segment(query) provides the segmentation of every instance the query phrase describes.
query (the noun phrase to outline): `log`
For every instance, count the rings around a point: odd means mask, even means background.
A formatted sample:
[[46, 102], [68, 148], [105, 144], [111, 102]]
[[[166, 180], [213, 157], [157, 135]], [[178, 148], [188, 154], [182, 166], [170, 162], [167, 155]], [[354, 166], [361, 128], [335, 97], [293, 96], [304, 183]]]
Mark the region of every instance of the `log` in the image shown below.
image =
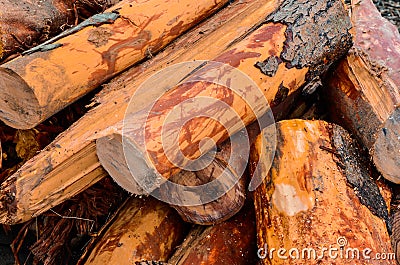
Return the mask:
[[[285, 98], [292, 95], [307, 82], [315, 82], [331, 63], [345, 54], [350, 46], [349, 19], [341, 1], [311, 1], [307, 2], [283, 1], [266, 19], [264, 24], [248, 33], [243, 39], [233, 41], [228, 50], [215, 57], [212, 61], [199, 66], [185, 78], [177, 79], [179, 83], [174, 86], [174, 79], [169, 86], [161, 85], [160, 92], [153, 97], [147, 95], [156, 80], [143, 84], [143, 89], [131, 98], [133, 102], [127, 110], [127, 115], [112, 128], [111, 135], [97, 140], [97, 153], [101, 164], [114, 179], [118, 179], [118, 165], [127, 163], [131, 173], [123, 176], [128, 179], [124, 188], [135, 194], [147, 194], [158, 188], [161, 183], [181, 170], [213, 147], [210, 142], [219, 144], [269, 111], [268, 104], [273, 108], [279, 106], [285, 110]], [[167, 71], [155, 77], [166, 81], [172, 75]], [[257, 87], [236, 77], [241, 74], [245, 74]], [[123, 155], [115, 155], [115, 150], [127, 150]], [[110, 137], [114, 139], [123, 139], [120, 141], [110, 141]], [[201, 142], [204, 138], [208, 139], [207, 143]], [[240, 87], [233, 87], [242, 81]], [[320, 17], [320, 12], [328, 15]], [[223, 68], [216, 62], [223, 63]]]
[[[95, 139], [108, 132], [107, 128], [115, 124], [116, 120], [123, 119], [130, 97], [136, 90], [139, 85], [151, 75], [169, 64], [190, 61], [197, 59], [210, 59], [225, 49], [231, 41], [238, 38], [250, 30], [253, 26], [262, 22], [267, 14], [273, 11], [276, 2], [256, 1], [246, 1], [230, 5], [176, 41], [155, 57], [129, 70], [106, 86], [96, 100], [99, 105], [92, 110], [59, 136], [47, 147], [26, 163], [0, 186], [0, 223], [13, 224], [26, 221], [57, 205], [87, 188], [106, 175], [99, 163], [94, 145]], [[214, 47], [208, 44], [215, 43]]]
[[[247, 157], [236, 156], [230, 166], [229, 160], [235, 147], [231, 148], [231, 141], [226, 141], [217, 149], [215, 154], [212, 152], [206, 154], [198, 161], [196, 166], [203, 168], [197, 171], [188, 171], [184, 170], [170, 178], [170, 182], [164, 183], [156, 193], [151, 194], [174, 207], [182, 218], [187, 222], [203, 225], [213, 225], [227, 220], [238, 213], [244, 204], [246, 196], [246, 174], [244, 174], [247, 164]], [[219, 180], [215, 184], [207, 186], [202, 189], [191, 189], [187, 186], [196, 187], [208, 184], [214, 180]], [[244, 131], [237, 133], [245, 136]], [[183, 193], [181, 189], [185, 189], [187, 193]], [[183, 186], [176, 186], [178, 184]]]
[[159, 51], [184, 32], [226, 4], [229, 0], [209, 0], [198, 2], [173, 0], [175, 1], [144, 0], [133, 3], [129, 0], [125, 0], [102, 13], [89, 18], [78, 25], [45, 42], [23, 53], [24, 55], [2, 65], [0, 69], [0, 119], [9, 126], [20, 129], [32, 128], [130, 66]]
[[[387, 207], [377, 185], [374, 181], [370, 163], [358, 148], [355, 140], [351, 138], [347, 132], [339, 126], [322, 121], [287, 120], [277, 123], [277, 133], [278, 145], [275, 153], [268, 153], [270, 135], [265, 129], [256, 140], [251, 153], [251, 172], [255, 177], [264, 179], [262, 183], [254, 192], [254, 202], [256, 211], [258, 242], [258, 254], [263, 264], [299, 264], [312, 264], [331, 263], [342, 264], [350, 262], [354, 264], [383, 264], [376, 254], [386, 255], [385, 264], [395, 264], [386, 224], [389, 224]], [[274, 156], [271, 169], [263, 165], [269, 161]]]
[[1, 2], [0, 29], [1, 29], [0, 40], [0, 59], [4, 59], [12, 54], [28, 49], [28, 47], [47, 40], [50, 36], [54, 35], [61, 31], [63, 27], [73, 24], [74, 20], [74, 16], [73, 5], [75, 1], [71, 0], [63, 1], [59, 0], [53, 1], [48, 0], [42, 1], [21, 1], [7, 0]]
[[7, 0], [1, 2], [0, 29], [1, 29], [0, 40], [0, 61], [9, 60], [13, 56], [41, 43], [45, 41], [69, 27], [75, 24], [81, 16], [86, 18], [103, 11], [107, 8], [117, 3], [120, 0], [113, 0], [109, 1], [103, 0], [96, 1], [80, 0], [52, 1], [48, 0], [40, 1], [23, 1]]
[[[352, 16], [354, 45], [347, 56], [331, 71], [327, 78], [325, 93], [333, 120], [353, 133], [368, 149], [376, 166], [385, 178], [395, 183], [400, 183], [400, 161], [398, 157], [400, 146], [400, 132], [399, 128], [400, 114], [399, 106], [400, 102], [400, 52], [399, 48], [400, 42], [400, 35], [396, 27], [381, 16], [371, 0], [362, 0], [352, 5]], [[338, 104], [330, 104], [334, 102], [341, 102]]]
[[255, 264], [257, 259], [256, 254], [256, 240], [254, 210], [250, 203], [248, 203], [237, 215], [225, 222], [205, 228], [204, 227], [196, 228], [189, 233], [184, 242], [177, 250], [169, 260], [167, 264], [182, 265], [189, 265], [193, 264], [200, 265], [229, 264], [242, 265]]
[[154, 260], [167, 261], [177, 246], [182, 242], [186, 235], [187, 231], [185, 224], [179, 217], [174, 210], [167, 205], [150, 197], [142, 199], [131, 197], [127, 201], [118, 211], [116, 215], [107, 223], [98, 236], [91, 241], [84, 254], [77, 264], [116, 264], [121, 265], [125, 264], [129, 265], [144, 260]]

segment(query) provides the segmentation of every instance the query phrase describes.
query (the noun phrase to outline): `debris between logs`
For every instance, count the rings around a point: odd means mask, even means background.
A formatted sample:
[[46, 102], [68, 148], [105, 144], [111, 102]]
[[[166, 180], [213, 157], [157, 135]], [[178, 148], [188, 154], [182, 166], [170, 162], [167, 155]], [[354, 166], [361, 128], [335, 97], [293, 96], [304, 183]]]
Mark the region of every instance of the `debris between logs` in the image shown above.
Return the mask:
[[[0, 67], [0, 113], [7, 125], [0, 124], [0, 265], [14, 255], [15, 264], [121, 264], [150, 265], [270, 264], [394, 264], [400, 261], [400, 188], [394, 182], [400, 184], [397, 154], [400, 148], [397, 124], [400, 101], [399, 84], [400, 34], [379, 15], [371, 0], [354, 1], [351, 6], [340, 0], [253, 0], [235, 1], [221, 0], [204, 2], [149, 0], [64, 0], [63, 5], [72, 7], [62, 10], [58, 1], [51, 2], [57, 10], [49, 23], [51, 27], [67, 17], [69, 25], [77, 25], [50, 39], [59, 29], [43, 30], [43, 21], [24, 18], [15, 30], [27, 39], [13, 53], [0, 56], [9, 56]], [[37, 15], [45, 14], [52, 5], [46, 0], [15, 5], [17, 7], [45, 4]], [[3, 14], [17, 14], [7, 9], [0, 17], [0, 38], [6, 36]], [[37, 26], [34, 38], [24, 28], [27, 22]], [[77, 107], [81, 118], [70, 118]], [[86, 94], [84, 98], [68, 108], [64, 107]], [[14, 89], [19, 85], [23, 88], [17, 94]]]

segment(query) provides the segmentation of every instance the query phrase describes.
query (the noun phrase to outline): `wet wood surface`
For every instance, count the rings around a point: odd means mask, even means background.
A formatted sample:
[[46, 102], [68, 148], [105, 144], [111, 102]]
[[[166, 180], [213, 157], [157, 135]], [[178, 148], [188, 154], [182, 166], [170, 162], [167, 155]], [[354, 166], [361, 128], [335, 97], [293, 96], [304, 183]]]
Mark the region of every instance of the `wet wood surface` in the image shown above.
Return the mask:
[[203, 265], [231, 264], [240, 265], [254, 264], [257, 260], [256, 253], [256, 241], [254, 211], [252, 206], [249, 202], [239, 213], [230, 219], [222, 223], [204, 228], [197, 228], [189, 233], [184, 242], [176, 251], [168, 261], [168, 264], [181, 265], [192, 265], [190, 264]]
[[131, 197], [127, 201], [118, 211], [115, 215], [102, 230], [100, 234], [90, 242], [90, 245], [81, 259], [77, 264], [134, 264], [143, 260], [148, 260], [167, 261], [174, 251], [177, 246], [181, 243], [186, 235], [187, 228], [184, 223], [172, 208], [165, 204], [150, 197], [142, 199]]
[[[257, 224], [258, 243], [262, 264], [286, 264], [290, 259], [290, 264], [305, 264], [336, 263], [345, 264], [351, 258], [351, 264], [365, 264], [369, 256], [368, 264], [383, 264], [375, 254], [392, 255], [388, 229], [390, 229], [387, 206], [373, 177], [369, 162], [358, 148], [355, 140], [341, 127], [322, 121], [287, 120], [277, 123], [277, 148], [275, 153], [268, 152], [270, 148], [270, 131], [264, 130], [256, 140], [251, 155], [251, 172], [256, 174], [252, 177], [264, 178], [262, 184], [256, 189], [254, 196]], [[393, 256], [384, 260], [385, 264], [396, 264]], [[272, 159], [272, 166], [269, 171], [267, 166]], [[364, 252], [365, 248], [372, 251]]]

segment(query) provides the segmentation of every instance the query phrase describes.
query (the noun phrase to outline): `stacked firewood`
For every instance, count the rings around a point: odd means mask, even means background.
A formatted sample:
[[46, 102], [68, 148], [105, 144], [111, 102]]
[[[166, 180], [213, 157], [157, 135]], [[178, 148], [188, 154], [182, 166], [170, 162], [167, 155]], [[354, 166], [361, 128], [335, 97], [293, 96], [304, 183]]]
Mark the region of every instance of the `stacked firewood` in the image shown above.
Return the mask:
[[4, 11], [0, 17], [0, 121], [0, 221], [6, 234], [17, 233], [10, 243], [16, 264], [27, 262], [50, 264], [369, 264], [395, 264], [400, 240], [399, 184], [400, 180], [400, 66], [400, 35], [396, 28], [381, 16], [371, 0], [362, 0], [346, 5], [341, 0], [201, 1], [176, 0], [66, 1], [46, 1], [3, 1]]

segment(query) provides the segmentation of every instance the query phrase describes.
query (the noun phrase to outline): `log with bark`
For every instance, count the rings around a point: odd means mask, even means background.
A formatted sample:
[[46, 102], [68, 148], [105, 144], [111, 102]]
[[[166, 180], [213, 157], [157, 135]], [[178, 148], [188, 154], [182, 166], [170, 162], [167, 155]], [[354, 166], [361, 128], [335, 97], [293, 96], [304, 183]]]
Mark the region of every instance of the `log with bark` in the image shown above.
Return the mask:
[[36, 44], [44, 41], [56, 33], [62, 31], [63, 27], [67, 27], [74, 24], [75, 18], [73, 7], [75, 1], [71, 0], [65, 1], [52, 1], [48, 0], [42, 1], [21, 1], [7, 0], [1, 2], [0, 29], [0, 59], [3, 59], [14, 53], [23, 51]]
[[[175, 86], [172, 80], [169, 86], [161, 85], [158, 91], [154, 91], [156, 97], [149, 96], [142, 100], [149, 90], [144, 90], [140, 96], [135, 95], [136, 105], [130, 105], [125, 119], [118, 122], [114, 127], [110, 127], [111, 135], [101, 138], [97, 141], [97, 154], [102, 165], [115, 180], [120, 178], [118, 165], [128, 164], [131, 172], [123, 176], [126, 180], [123, 188], [135, 194], [146, 194], [157, 188], [160, 184], [206, 152], [212, 147], [205, 143], [200, 149], [201, 141], [205, 138], [210, 139], [218, 145], [244, 126], [248, 125], [269, 111], [268, 103], [274, 108], [284, 109], [288, 107], [285, 99], [294, 95], [306, 82], [315, 83], [321, 74], [325, 72], [331, 63], [345, 54], [351, 44], [349, 31], [350, 23], [342, 1], [310, 1], [306, 2], [284, 1], [267, 17], [262, 25], [254, 29], [243, 38], [232, 41], [228, 49], [214, 58], [212, 62], [202, 64], [184, 78], [172, 77], [178, 81]], [[237, 70], [244, 74], [257, 85], [256, 89], [247, 83], [242, 83], [242, 87], [246, 87], [246, 91], [236, 88], [232, 88], [239, 79], [234, 79]], [[214, 61], [229, 65], [235, 69], [221, 68]], [[210, 81], [209, 76], [228, 82], [217, 83]], [[125, 154], [115, 155], [115, 150], [127, 150]], [[113, 142], [110, 138], [123, 140]], [[175, 109], [181, 109], [178, 114]]]
[[364, 0], [353, 3], [351, 19], [354, 27], [353, 32], [354, 46], [349, 53], [328, 75], [326, 90], [324, 92], [334, 121], [351, 131], [368, 149], [376, 166], [385, 178], [396, 183], [400, 183], [400, 161], [398, 157], [400, 150], [400, 89], [400, 35], [395, 26], [381, 16], [371, 0]]
[[0, 69], [0, 119], [12, 127], [22, 129], [32, 128], [49, 117], [132, 65], [159, 51], [184, 32], [204, 19], [226, 4], [229, 0], [210, 0], [197, 2], [189, 1], [176, 1], [145, 0], [133, 3], [128, 0], [124, 0], [103, 13], [94, 15], [78, 25], [43, 43], [23, 53], [24, 55], [2, 65]]
[[[387, 228], [389, 224], [387, 206], [374, 180], [369, 161], [358, 148], [357, 144], [344, 129], [336, 125], [321, 121], [288, 120], [277, 123], [277, 133], [278, 145], [275, 153], [264, 151], [270, 149], [270, 130], [264, 130], [256, 140], [251, 153], [251, 172], [258, 178], [263, 178], [262, 184], [255, 190], [254, 197], [256, 213], [259, 254], [263, 264], [287, 264], [288, 259], [293, 264], [315, 264], [337, 262], [341, 264], [351, 259], [351, 264], [382, 264], [375, 254], [388, 255], [385, 264], [395, 264], [394, 256], [390, 256], [392, 252]], [[273, 159], [272, 168], [262, 166], [269, 163]]]
[[54, 1], [46, 0], [24, 1], [6, 0], [1, 2], [0, 27], [0, 60], [4, 60], [11, 55], [22, 52], [47, 40], [63, 30], [75, 25], [80, 17], [88, 17], [98, 13], [118, 2], [117, 0], [102, 0], [98, 1], [76, 0], [58, 0]]
[[148, 260], [167, 261], [172, 255], [176, 247], [181, 244], [187, 233], [187, 227], [172, 208], [165, 204], [150, 197], [142, 199], [131, 197], [123, 204], [112, 219], [103, 227], [98, 236], [91, 241], [84, 254], [77, 264], [132, 264], [144, 260]]
[[113, 125], [124, 116], [130, 97], [136, 90], [138, 86], [154, 73], [170, 64], [201, 59], [211, 59], [226, 49], [229, 43], [245, 34], [255, 25], [262, 23], [266, 16], [273, 11], [278, 2], [257, 0], [232, 4], [180, 38], [155, 57], [129, 70], [106, 86], [96, 100], [99, 105], [93, 109], [58, 137], [46, 148], [26, 163], [13, 175], [4, 181], [0, 188], [0, 223], [7, 223], [11, 224], [26, 221], [42, 213], [87, 188], [106, 175], [97, 158], [94, 143], [96, 138], [107, 132], [107, 128]]
[[192, 230], [186, 238], [183, 244], [177, 250], [169, 260], [167, 264], [182, 265], [189, 265], [193, 264], [200, 265], [228, 264], [243, 265], [253, 264], [257, 261], [256, 250], [256, 238], [254, 210], [250, 203], [247, 203], [243, 209], [235, 216], [228, 220], [222, 223], [208, 227], [197, 227]]

